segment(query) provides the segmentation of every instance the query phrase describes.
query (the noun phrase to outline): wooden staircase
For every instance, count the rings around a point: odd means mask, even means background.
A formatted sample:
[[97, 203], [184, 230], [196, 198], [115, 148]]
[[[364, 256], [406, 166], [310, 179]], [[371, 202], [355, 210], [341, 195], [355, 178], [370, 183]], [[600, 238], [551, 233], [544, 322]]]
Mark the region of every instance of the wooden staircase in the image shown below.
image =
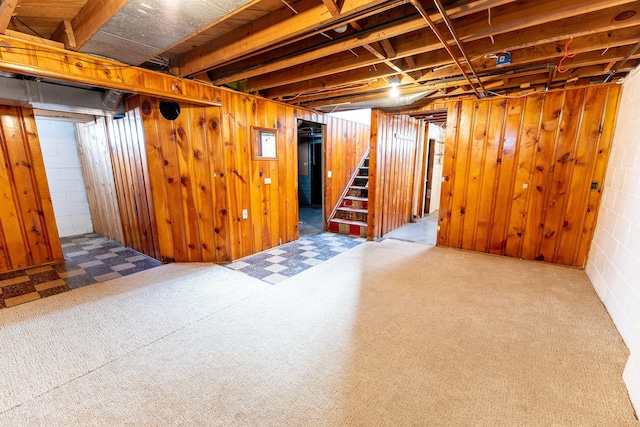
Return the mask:
[[351, 178], [336, 207], [329, 218], [329, 231], [344, 234], [366, 237], [367, 233], [368, 203], [369, 163], [369, 152], [367, 151], [363, 157]]

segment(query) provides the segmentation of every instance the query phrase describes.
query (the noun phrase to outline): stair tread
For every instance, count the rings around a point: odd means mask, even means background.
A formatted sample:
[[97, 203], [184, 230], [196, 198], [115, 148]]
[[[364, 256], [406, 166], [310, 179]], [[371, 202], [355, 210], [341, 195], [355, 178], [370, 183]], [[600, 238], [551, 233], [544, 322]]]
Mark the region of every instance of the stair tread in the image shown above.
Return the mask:
[[344, 199], [356, 201], [368, 201], [368, 199], [367, 197], [351, 196], [345, 196]]
[[368, 187], [364, 186], [357, 186], [353, 185], [348, 188], [355, 189], [368, 189]]
[[347, 206], [341, 206], [336, 209], [338, 210], [352, 212], [364, 213], [368, 213], [368, 211], [367, 209], [359, 208], [355, 208]]
[[345, 219], [339, 218], [335, 218], [331, 219], [331, 222], [343, 223], [346, 224], [363, 226], [367, 226], [367, 223], [362, 221], [352, 220]]

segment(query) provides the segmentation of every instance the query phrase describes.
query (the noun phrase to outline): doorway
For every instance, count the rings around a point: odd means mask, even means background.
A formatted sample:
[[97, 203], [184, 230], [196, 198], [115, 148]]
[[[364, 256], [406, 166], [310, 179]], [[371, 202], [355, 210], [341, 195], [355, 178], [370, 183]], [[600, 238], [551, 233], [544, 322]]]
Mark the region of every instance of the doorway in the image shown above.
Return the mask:
[[324, 129], [322, 124], [298, 119], [297, 126], [298, 150], [298, 197], [299, 219], [299, 236], [302, 237], [322, 232], [324, 227], [323, 202], [324, 198], [323, 175]]

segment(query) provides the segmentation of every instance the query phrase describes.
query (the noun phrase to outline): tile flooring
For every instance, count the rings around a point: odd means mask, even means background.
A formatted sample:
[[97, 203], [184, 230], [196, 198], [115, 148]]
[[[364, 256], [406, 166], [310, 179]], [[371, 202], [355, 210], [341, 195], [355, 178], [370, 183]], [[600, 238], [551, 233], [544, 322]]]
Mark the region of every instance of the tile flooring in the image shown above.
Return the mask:
[[246, 257], [242, 259], [226, 265], [226, 267], [247, 274], [252, 277], [274, 284], [278, 283], [324, 261], [329, 259], [358, 245], [367, 239], [331, 233], [320, 233], [307, 236], [300, 239], [257, 254]]
[[[107, 281], [161, 265], [161, 262], [96, 234], [60, 238], [65, 258], [63, 262], [0, 274], [0, 308], [10, 307], [92, 284]], [[297, 241], [282, 245], [276, 248], [250, 256], [225, 266], [272, 284], [278, 283], [324, 261], [361, 244], [366, 239], [330, 233], [319, 233], [303, 237]]]
[[132, 249], [124, 247], [116, 242], [95, 234], [88, 234], [77, 236], [60, 238], [65, 258], [63, 262], [0, 274], [0, 308], [9, 307], [64, 292], [87, 285], [106, 281], [161, 265], [161, 262], [140, 253]]

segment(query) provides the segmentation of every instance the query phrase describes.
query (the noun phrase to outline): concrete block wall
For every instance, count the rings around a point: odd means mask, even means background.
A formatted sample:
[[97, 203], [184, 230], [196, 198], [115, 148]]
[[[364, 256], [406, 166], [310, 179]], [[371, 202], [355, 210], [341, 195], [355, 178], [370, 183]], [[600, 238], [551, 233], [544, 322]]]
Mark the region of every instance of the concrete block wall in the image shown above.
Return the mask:
[[36, 117], [36, 122], [44, 159], [45, 167], [51, 194], [56, 221], [60, 237], [70, 236], [92, 232], [93, 228], [81, 166], [78, 150], [75, 126], [72, 122], [60, 120]]
[[636, 69], [627, 78], [623, 85], [622, 99], [618, 114], [617, 122], [596, 229], [587, 262], [586, 271], [593, 284], [596, 291], [603, 302], [630, 351], [630, 355], [623, 376], [636, 411], [640, 413], [640, 69]]

